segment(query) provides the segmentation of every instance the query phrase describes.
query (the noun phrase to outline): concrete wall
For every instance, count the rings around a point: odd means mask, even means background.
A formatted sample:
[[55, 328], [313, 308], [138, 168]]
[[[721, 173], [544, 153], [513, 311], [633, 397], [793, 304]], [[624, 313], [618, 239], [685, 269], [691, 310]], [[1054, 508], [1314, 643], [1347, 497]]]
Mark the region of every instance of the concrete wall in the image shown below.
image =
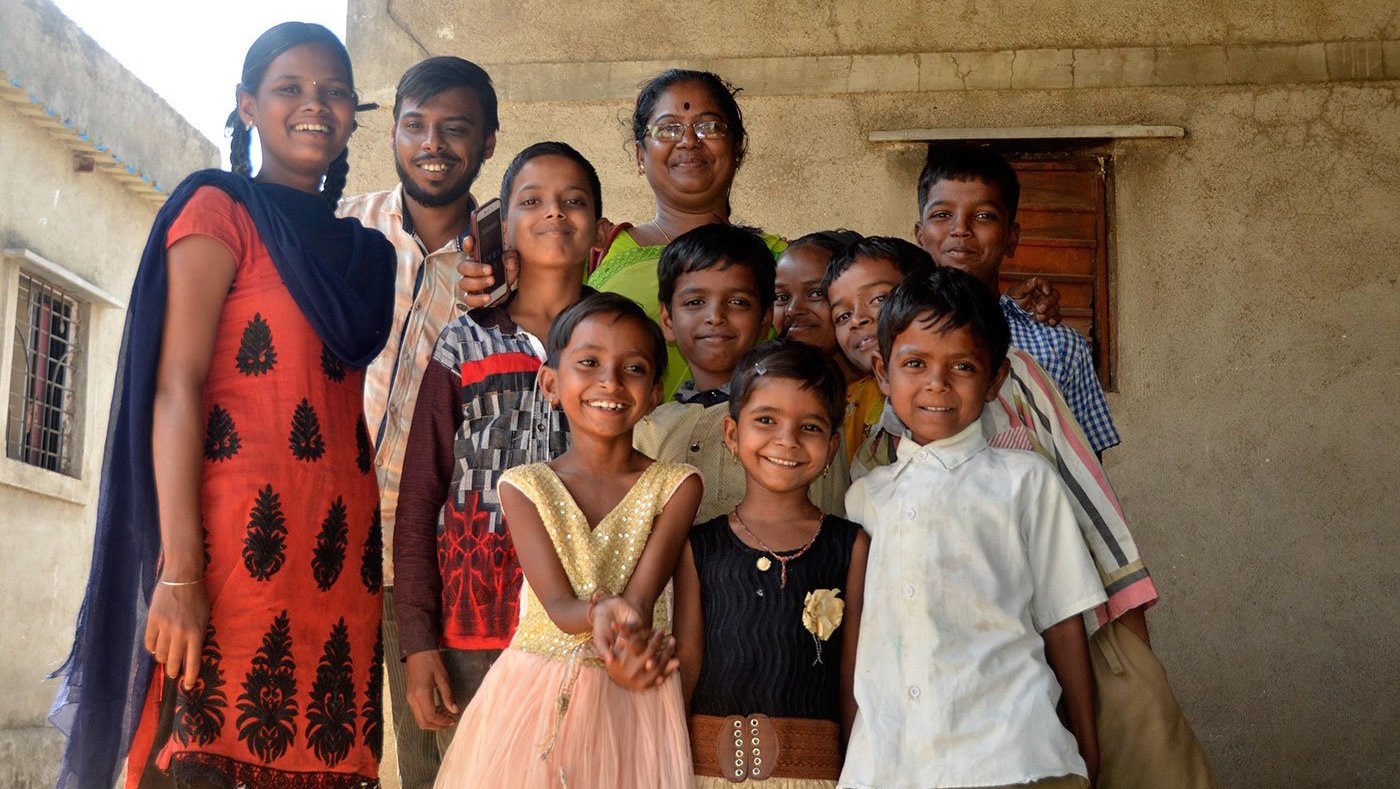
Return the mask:
[[[886, 129], [1143, 123], [1184, 126], [1184, 140], [1122, 140], [1105, 146], [1113, 158], [1111, 262], [1119, 390], [1109, 398], [1125, 441], [1106, 464], [1164, 598], [1150, 617], [1156, 648], [1226, 787], [1395, 785], [1400, 779], [1399, 727], [1400, 621], [1388, 608], [1399, 592], [1400, 502], [1392, 490], [1400, 465], [1390, 439], [1400, 428], [1400, 291], [1393, 256], [1400, 243], [1400, 14], [1397, 1], [1283, 2], [839, 2], [695, 3], [636, 19], [632, 3], [444, 5], [417, 0], [350, 0], [349, 39], [364, 94], [389, 106], [399, 73], [427, 54], [456, 54], [479, 61], [495, 75], [503, 101], [499, 155], [482, 173], [478, 194], [493, 194], [512, 152], [542, 138], [564, 139], [583, 150], [601, 170], [608, 217], [644, 222], [652, 203], [626, 148], [622, 122], [640, 81], [668, 64], [712, 67], [737, 84], [753, 138], [732, 201], [738, 218], [790, 236], [832, 226], [908, 236], [923, 145], [868, 142], [869, 132]], [[365, 117], [353, 158], [351, 189], [388, 188], [393, 182], [386, 109]]]
[[[103, 445], [124, 310], [95, 303], [86, 308], [79, 415], [82, 436], [77, 480], [0, 457], [0, 515], [5, 539], [0, 554], [0, 754], [0, 785], [8, 787], [51, 785], [61, 742], [44, 718], [57, 687], [41, 678], [66, 656], [89, 565]], [[156, 208], [149, 192], [101, 172], [75, 172], [70, 134], [41, 126], [10, 102], [0, 102], [0, 249], [28, 249], [124, 302]], [[217, 149], [47, 3], [0, 0], [0, 67], [29, 94], [120, 155], [126, 152], [119, 141], [132, 141], [133, 153], [124, 156], [171, 188], [187, 171], [217, 165]], [[13, 320], [12, 263], [0, 264], [0, 319]], [[0, 422], [9, 419], [8, 389], [0, 403]], [[12, 335], [6, 332], [1, 349], [7, 366]]]
[[[170, 191], [195, 167], [218, 166], [217, 150], [207, 138], [199, 134], [154, 91], [123, 68], [119, 62], [99, 46], [49, 0], [0, 0], [0, 67], [31, 93], [117, 154], [126, 162]], [[150, 47], [162, 46], [153, 31]]]

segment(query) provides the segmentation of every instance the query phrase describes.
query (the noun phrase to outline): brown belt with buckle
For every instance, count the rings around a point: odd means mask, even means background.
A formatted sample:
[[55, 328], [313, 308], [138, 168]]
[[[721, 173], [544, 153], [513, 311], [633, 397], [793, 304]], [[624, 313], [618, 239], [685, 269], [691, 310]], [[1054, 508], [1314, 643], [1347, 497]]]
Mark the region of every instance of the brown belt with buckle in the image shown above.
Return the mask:
[[838, 724], [827, 720], [792, 718], [773, 718], [760, 714], [724, 717], [696, 715], [689, 716], [689, 731], [694, 769], [697, 775], [723, 778], [735, 783], [751, 780], [763, 780], [771, 777], [836, 781], [839, 777], [841, 765]]

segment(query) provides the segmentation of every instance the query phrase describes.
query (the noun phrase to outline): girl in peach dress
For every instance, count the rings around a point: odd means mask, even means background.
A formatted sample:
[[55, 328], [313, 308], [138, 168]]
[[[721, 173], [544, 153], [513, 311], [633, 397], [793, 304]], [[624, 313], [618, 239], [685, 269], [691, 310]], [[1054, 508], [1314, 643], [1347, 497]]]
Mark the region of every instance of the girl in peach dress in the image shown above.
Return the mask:
[[438, 776], [437, 787], [535, 787], [688, 789], [693, 781], [686, 723], [666, 608], [659, 599], [677, 561], [703, 492], [698, 472], [690, 465], [655, 462], [632, 448], [632, 429], [660, 400], [667, 348], [659, 329], [632, 300], [614, 294], [593, 294], [559, 315], [551, 329], [539, 384], [552, 406], [562, 408], [570, 424], [572, 447], [553, 461], [509, 469], [498, 484], [501, 503], [526, 578], [519, 625], [510, 646], [494, 664], [462, 718]]

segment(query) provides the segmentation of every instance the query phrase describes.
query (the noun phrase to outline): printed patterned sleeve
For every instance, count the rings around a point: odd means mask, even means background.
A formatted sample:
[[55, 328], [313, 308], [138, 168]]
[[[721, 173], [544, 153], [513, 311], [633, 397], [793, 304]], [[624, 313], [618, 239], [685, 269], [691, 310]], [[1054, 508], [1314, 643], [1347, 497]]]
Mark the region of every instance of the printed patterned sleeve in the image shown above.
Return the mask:
[[463, 420], [460, 398], [460, 385], [456, 372], [441, 361], [436, 354], [425, 369], [406, 446], [393, 538], [393, 557], [395, 569], [394, 606], [402, 657], [439, 647], [442, 626], [441, 597], [442, 582], [437, 561], [437, 526], [440, 512], [449, 497], [454, 461], [454, 437]]
[[1063, 379], [1062, 384], [1066, 401], [1072, 403], [1075, 415], [1096, 454], [1118, 444], [1121, 440], [1108, 408], [1105, 396], [1093, 366], [1092, 353], [1086, 339], [1076, 331], [1069, 330], [1065, 333]]
[[1009, 356], [1015, 398], [1009, 398], [1004, 394], [987, 407], [1000, 409], [997, 420], [1027, 428], [1052, 464], [1069, 493], [1070, 503], [1081, 533], [1098, 568], [1108, 597], [1107, 605], [1099, 610], [1096, 619], [1100, 626], [1133, 609], [1150, 607], [1159, 600], [1156, 587], [1137, 549], [1118, 501], [1104, 471], [1069, 407], [1048, 375], [1028, 354], [1013, 349]]

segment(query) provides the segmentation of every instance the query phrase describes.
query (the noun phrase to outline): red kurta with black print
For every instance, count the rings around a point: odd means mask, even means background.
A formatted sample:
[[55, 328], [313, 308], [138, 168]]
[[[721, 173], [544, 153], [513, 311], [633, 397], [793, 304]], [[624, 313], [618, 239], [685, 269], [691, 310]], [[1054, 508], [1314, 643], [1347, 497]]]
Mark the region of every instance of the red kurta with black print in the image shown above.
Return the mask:
[[196, 193], [168, 232], [167, 247], [190, 235], [210, 236], [227, 246], [236, 258], [236, 276], [221, 313], [211, 367], [203, 395], [206, 423], [201, 502], [207, 557], [206, 584], [212, 608], [199, 679], [193, 691], [175, 690], [157, 674], [130, 755], [127, 784], [134, 787], [149, 756], [179, 779], [205, 777], [255, 786], [312, 787], [356, 786], [377, 781], [382, 739], [380, 700], [384, 655], [380, 638], [382, 542], [370, 443], [362, 415], [362, 371], [349, 369], [325, 348], [284, 285], [247, 212], [223, 192], [207, 186]]

